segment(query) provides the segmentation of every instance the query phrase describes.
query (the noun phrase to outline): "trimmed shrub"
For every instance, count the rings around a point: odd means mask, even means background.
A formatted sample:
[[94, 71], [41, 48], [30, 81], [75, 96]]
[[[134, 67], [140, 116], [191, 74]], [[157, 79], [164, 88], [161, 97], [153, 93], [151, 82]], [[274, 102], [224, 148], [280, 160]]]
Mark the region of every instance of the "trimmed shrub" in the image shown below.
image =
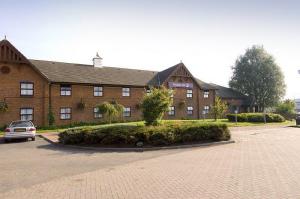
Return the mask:
[[[260, 123], [264, 122], [264, 114], [262, 113], [239, 113], [241, 114], [237, 114], [237, 121], [240, 122], [249, 122]], [[266, 122], [283, 122], [285, 121], [284, 117], [278, 114], [268, 113], [266, 115]], [[235, 122], [235, 114], [228, 114], [227, 117], [230, 122]]]
[[126, 126], [124, 125], [105, 127], [95, 129], [89, 128], [83, 128], [69, 129], [59, 134], [59, 141], [64, 144], [95, 144], [103, 146], [112, 145], [131, 146], [135, 146], [137, 142], [142, 142], [146, 145], [151, 146], [159, 146], [183, 143], [229, 140], [230, 138], [230, 133], [226, 124], [222, 124], [166, 124], [168, 125], [156, 126]]

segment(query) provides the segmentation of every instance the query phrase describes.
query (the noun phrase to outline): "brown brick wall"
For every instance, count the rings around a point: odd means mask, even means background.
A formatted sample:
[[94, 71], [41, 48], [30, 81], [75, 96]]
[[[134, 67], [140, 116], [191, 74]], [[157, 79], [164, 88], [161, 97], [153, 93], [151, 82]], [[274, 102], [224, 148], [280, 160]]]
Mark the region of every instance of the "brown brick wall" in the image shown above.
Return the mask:
[[[60, 96], [60, 84], [55, 84], [51, 86], [51, 99], [52, 109], [55, 117], [56, 125], [63, 125], [72, 123], [77, 122], [94, 122], [103, 121], [104, 118], [99, 119], [95, 119], [93, 111], [94, 107], [106, 101], [110, 102], [115, 101], [121, 104], [125, 107], [131, 107], [131, 117], [125, 117], [121, 119], [128, 121], [132, 121], [141, 119], [141, 111], [137, 109], [137, 105], [141, 100], [145, 92], [145, 88], [130, 88], [130, 97], [122, 97], [122, 87], [103, 86], [103, 96], [99, 97], [94, 97], [93, 89], [95, 85], [72, 85], [72, 96]], [[60, 107], [72, 107], [72, 120], [60, 120]], [[84, 110], [78, 109], [78, 104], [82, 99], [86, 106]]]
[[[30, 66], [23, 64], [8, 64], [0, 63], [0, 68], [4, 66], [8, 66], [11, 71], [7, 74], [0, 72], [0, 101], [5, 100], [7, 103], [9, 108], [8, 112], [0, 113], [0, 126], [6, 125], [10, 123], [11, 121], [20, 119], [20, 108], [31, 107], [29, 108], [34, 108], [34, 123], [37, 125], [44, 125], [46, 119], [45, 110], [47, 106], [47, 101], [45, 100], [48, 96], [48, 85], [47, 81]], [[29, 81], [34, 83], [34, 97], [20, 97], [20, 81]]]
[[[93, 108], [106, 101], [116, 101], [126, 107], [131, 107], [131, 117], [124, 117], [124, 121], [131, 121], [140, 120], [142, 116], [141, 110], [138, 109], [137, 105], [141, 102], [142, 98], [145, 93], [145, 89], [141, 87], [130, 87], [130, 97], [122, 97], [122, 86], [103, 86], [103, 97], [94, 97], [93, 89], [95, 85], [72, 84], [72, 96], [60, 96], [60, 84], [52, 84], [49, 88], [49, 83], [37, 72], [30, 65], [6, 64], [0, 64], [0, 68], [4, 65], [10, 66], [11, 72], [8, 74], [4, 74], [0, 73], [0, 100], [5, 99], [9, 106], [9, 111], [4, 113], [0, 113], [0, 125], [9, 124], [11, 121], [20, 119], [20, 107], [30, 107], [34, 108], [34, 123], [39, 126], [44, 126], [48, 124], [48, 117], [49, 103], [51, 102], [52, 109], [55, 119], [55, 125], [64, 125], [77, 122], [99, 122], [104, 120], [104, 118], [98, 119], [94, 118]], [[185, 88], [175, 88], [174, 103], [176, 115], [172, 116], [165, 115], [164, 119], [197, 119], [202, 117], [203, 106], [207, 105], [209, 106], [213, 104], [214, 97], [215, 95], [213, 90], [210, 91], [209, 99], [203, 98], [203, 90], [200, 90], [195, 82], [191, 78], [185, 77], [170, 77], [167, 81], [180, 82], [187, 82], [194, 83], [193, 92], [193, 98], [190, 99], [186, 97], [187, 92]], [[34, 83], [34, 97], [20, 97], [20, 81], [29, 81]], [[69, 106], [72, 110], [71, 120], [60, 120], [60, 108]], [[192, 116], [187, 115], [187, 106], [191, 106], [194, 108]], [[82, 110], [78, 108], [78, 103], [82, 100], [86, 105], [85, 109]], [[184, 101], [184, 105], [180, 108], [178, 104]], [[51, 97], [49, 100], [49, 92], [51, 92]]]

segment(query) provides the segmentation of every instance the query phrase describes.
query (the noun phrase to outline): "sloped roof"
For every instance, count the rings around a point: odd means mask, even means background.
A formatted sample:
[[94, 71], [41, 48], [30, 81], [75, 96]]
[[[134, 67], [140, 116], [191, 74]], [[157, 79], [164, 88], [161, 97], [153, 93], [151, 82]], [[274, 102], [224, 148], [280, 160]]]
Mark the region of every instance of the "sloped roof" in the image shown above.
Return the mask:
[[158, 73], [154, 71], [141, 70], [110, 67], [97, 68], [92, 65], [88, 65], [69, 63], [35, 60], [30, 60], [30, 62], [38, 68], [51, 82], [70, 83], [78, 83], [97, 84], [118, 85], [139, 86], [143, 86], [147, 85], [149, 81]]
[[231, 88], [224, 87], [219, 85], [215, 84], [212, 83], [211, 85], [215, 86], [217, 88], [216, 95], [222, 98], [231, 98], [240, 99], [247, 98], [247, 96]]

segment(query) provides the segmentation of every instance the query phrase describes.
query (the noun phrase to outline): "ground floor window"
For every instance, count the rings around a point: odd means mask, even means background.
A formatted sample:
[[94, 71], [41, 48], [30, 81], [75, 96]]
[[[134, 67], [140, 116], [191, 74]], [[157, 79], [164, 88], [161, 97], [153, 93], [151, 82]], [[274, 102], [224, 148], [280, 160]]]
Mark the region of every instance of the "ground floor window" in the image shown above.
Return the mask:
[[33, 119], [33, 108], [21, 108], [20, 111], [20, 120], [25, 121], [32, 121]]
[[125, 107], [123, 111], [123, 116], [126, 117], [130, 117], [131, 115], [131, 108], [129, 107]]
[[204, 106], [204, 113], [207, 114], [209, 113], [209, 106]]
[[173, 116], [175, 115], [175, 107], [174, 106], [170, 106], [169, 108], [168, 115]]
[[94, 117], [95, 119], [100, 118], [102, 118], [102, 114], [100, 112], [99, 114], [99, 109], [100, 108], [96, 107], [94, 109]]
[[65, 107], [64, 108], [60, 108], [60, 119], [65, 120], [71, 119], [71, 108]]
[[188, 106], [187, 109], [187, 115], [193, 115], [193, 107], [192, 106]]

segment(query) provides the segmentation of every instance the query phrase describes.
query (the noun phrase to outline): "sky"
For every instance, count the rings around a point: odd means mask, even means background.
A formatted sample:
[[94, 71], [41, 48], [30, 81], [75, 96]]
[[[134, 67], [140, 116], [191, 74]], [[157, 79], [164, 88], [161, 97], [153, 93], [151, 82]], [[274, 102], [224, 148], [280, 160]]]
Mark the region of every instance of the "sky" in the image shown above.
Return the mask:
[[131, 68], [160, 71], [176, 64], [182, 60], [195, 77], [205, 81], [227, 86], [232, 74], [232, 68], [237, 58], [253, 45], [263, 45], [267, 52], [274, 56], [276, 62], [281, 68], [284, 74], [287, 87], [286, 98], [300, 98], [300, 74], [296, 72], [300, 69], [300, 24], [300, 2], [290, 0], [280, 1], [272, 0], [225, 1], [209, 0], [205, 1], [199, 0], [154, 0], [148, 1], [126, 0], [119, 1], [109, 0], [81, 0], [54, 0], [42, 1], [0, 0], [0, 12], [2, 16], [0, 20], [0, 40], [6, 35], [8, 40], [28, 58], [33, 59], [59, 61], [77, 63], [92, 64], [92, 58], [99, 52], [105, 66]]

